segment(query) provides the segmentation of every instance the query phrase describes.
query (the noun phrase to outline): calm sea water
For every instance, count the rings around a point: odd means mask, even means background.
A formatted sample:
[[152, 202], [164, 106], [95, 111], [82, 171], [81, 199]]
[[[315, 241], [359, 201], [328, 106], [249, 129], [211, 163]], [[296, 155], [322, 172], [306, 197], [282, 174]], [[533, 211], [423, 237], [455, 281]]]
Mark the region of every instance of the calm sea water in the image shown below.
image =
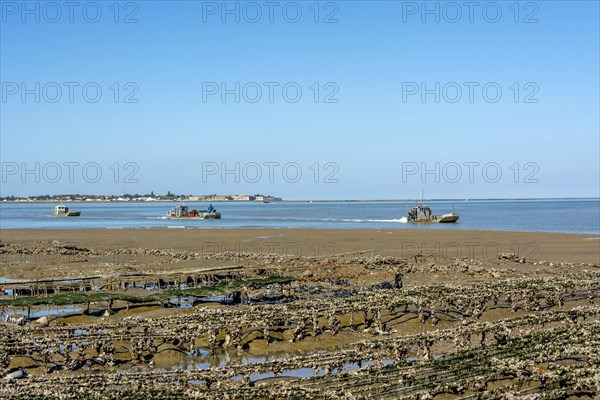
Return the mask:
[[[167, 220], [163, 216], [175, 203], [85, 203], [68, 205], [71, 209], [82, 211], [82, 216], [71, 218], [50, 217], [52, 204], [14, 204], [0, 203], [0, 228], [6, 229], [69, 228], [146, 228], [161, 227], [184, 228], [237, 228], [252, 227], [275, 228], [352, 228], [397, 229], [490, 230], [600, 234], [600, 199], [560, 200], [487, 200], [448, 202], [440, 201], [426, 202], [436, 214], [455, 211], [461, 214], [457, 224], [428, 224], [416, 225], [403, 222], [406, 212], [415, 203], [403, 202], [311, 202], [237, 203], [213, 203], [222, 214], [222, 220]], [[209, 204], [188, 202], [190, 209], [204, 209]]]

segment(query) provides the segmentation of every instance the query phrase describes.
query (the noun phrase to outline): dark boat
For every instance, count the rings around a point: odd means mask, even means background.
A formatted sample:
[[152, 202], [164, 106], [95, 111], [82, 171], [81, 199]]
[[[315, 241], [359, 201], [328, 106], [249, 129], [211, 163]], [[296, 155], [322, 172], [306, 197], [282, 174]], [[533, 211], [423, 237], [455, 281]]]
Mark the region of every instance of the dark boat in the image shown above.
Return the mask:
[[408, 211], [407, 218], [408, 222], [421, 223], [453, 223], [457, 221], [459, 217], [459, 213], [449, 213], [437, 215], [433, 215], [430, 207], [426, 205], [422, 204], [418, 204], [417, 206], [412, 208]]
[[221, 219], [221, 215], [211, 204], [207, 210], [189, 210], [187, 206], [183, 205], [178, 206], [174, 208], [167, 212], [166, 217], [169, 219]]

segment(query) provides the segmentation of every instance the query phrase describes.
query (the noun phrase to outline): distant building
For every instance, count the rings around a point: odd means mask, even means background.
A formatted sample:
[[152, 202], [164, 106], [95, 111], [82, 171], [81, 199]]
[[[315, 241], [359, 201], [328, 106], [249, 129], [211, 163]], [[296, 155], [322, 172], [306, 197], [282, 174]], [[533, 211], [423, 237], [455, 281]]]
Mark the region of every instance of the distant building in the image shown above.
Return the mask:
[[233, 195], [232, 197], [234, 201], [252, 201], [256, 199], [256, 197], [252, 195], [243, 194]]
[[267, 196], [263, 196], [263, 199], [260, 201], [282, 201], [282, 198], [280, 197]]
[[214, 195], [198, 196], [201, 200], [198, 201], [212, 202], [225, 201], [227, 200], [226, 196], [220, 196], [216, 195], [212, 194]]

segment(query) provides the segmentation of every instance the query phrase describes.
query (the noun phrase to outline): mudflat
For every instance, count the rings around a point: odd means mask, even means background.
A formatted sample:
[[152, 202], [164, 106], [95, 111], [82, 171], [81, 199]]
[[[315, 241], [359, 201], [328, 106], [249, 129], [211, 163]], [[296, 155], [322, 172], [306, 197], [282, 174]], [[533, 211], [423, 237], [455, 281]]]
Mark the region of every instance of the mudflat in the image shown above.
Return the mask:
[[310, 398], [317, 399], [382, 398], [451, 398], [543, 395], [547, 398], [596, 399], [600, 340], [600, 242], [598, 235], [417, 229], [407, 230], [221, 229], [134, 229], [0, 230], [0, 307], [4, 322], [0, 324], [0, 367], [7, 383], [0, 386], [0, 398], [60, 397], [71, 398], [208, 398]]
[[193, 251], [206, 254], [223, 252], [275, 254], [285, 256], [323, 257], [362, 252], [370, 252], [374, 254], [404, 258], [411, 258], [419, 254], [442, 259], [467, 257], [472, 258], [495, 259], [498, 253], [514, 253], [529, 260], [545, 260], [553, 262], [575, 262], [598, 263], [600, 259], [600, 235], [523, 232], [413, 229], [409, 230], [341, 229], [180, 229], [158, 228], [154, 229], [85, 229], [63, 230], [45, 229], [23, 230], [0, 230], [0, 241], [28, 244], [57, 241], [84, 246], [89, 245], [101, 247], [105, 250], [136, 247]]

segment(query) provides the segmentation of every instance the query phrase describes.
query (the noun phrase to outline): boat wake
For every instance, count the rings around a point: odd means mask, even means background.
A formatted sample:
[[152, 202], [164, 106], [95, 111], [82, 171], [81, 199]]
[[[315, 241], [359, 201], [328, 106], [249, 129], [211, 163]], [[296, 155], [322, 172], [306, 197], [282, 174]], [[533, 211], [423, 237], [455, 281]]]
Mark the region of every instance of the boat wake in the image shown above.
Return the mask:
[[406, 217], [403, 217], [399, 219], [350, 219], [330, 220], [332, 221], [353, 222], [372, 222], [393, 223], [406, 223], [407, 221]]
[[[402, 217], [397, 219], [369, 219], [347, 218], [296, 218], [266, 217], [260, 217], [264, 220], [281, 221], [321, 222], [352, 222], [359, 223], [363, 222], [370, 223], [406, 223], [408, 222], [406, 217]], [[168, 220], [169, 218], [165, 216], [160, 217], [146, 217], [146, 219], [157, 220]]]

